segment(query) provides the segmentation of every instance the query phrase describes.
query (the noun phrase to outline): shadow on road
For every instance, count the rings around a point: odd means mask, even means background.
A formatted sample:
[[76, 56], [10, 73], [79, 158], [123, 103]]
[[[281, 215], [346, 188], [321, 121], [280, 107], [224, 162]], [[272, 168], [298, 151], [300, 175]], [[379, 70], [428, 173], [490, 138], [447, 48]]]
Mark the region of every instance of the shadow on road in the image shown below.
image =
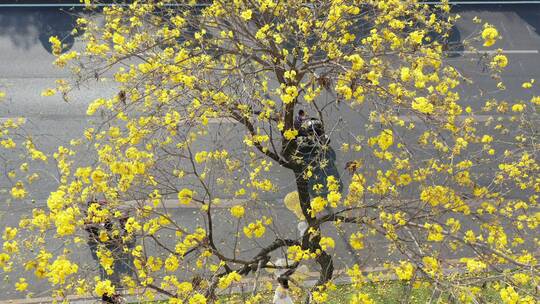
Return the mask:
[[518, 16], [530, 26], [534, 29], [537, 34], [540, 35], [540, 4], [524, 4], [502, 5], [491, 5], [484, 4], [480, 5], [458, 5], [454, 6], [452, 11], [455, 13], [458, 13], [466, 11], [482, 11], [491, 12], [510, 13], [514, 13]]
[[51, 45], [48, 38], [52, 36], [57, 36], [65, 46], [64, 51], [67, 51], [72, 48], [75, 38], [71, 33], [76, 23], [77, 16], [75, 11], [56, 8], [5, 8], [0, 10], [0, 27], [2, 31], [0, 35], [9, 37], [15, 46], [19, 48], [27, 49], [39, 43], [50, 53], [52, 52]]
[[528, 25], [532, 27], [535, 31], [537, 35], [540, 35], [540, 4], [534, 5], [530, 4], [532, 5], [523, 5], [521, 9], [516, 10], [516, 12], [521, 19], [522, 19], [529, 24]]

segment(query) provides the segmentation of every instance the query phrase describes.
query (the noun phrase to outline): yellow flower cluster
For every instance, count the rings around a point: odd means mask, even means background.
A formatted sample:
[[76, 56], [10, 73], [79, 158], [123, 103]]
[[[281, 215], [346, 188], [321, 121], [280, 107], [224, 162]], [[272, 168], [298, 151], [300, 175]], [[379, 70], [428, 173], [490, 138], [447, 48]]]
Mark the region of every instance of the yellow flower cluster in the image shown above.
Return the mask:
[[352, 296], [353, 297], [349, 300], [349, 304], [375, 304], [375, 301], [366, 293], [357, 293]]
[[364, 248], [364, 236], [361, 232], [358, 232], [351, 234], [349, 241], [349, 242], [353, 249], [358, 250], [360, 250]]
[[460, 261], [461, 263], [465, 263], [468, 271], [472, 273], [477, 272], [479, 272], [485, 270], [487, 267], [487, 265], [483, 262], [477, 259], [473, 258], [461, 258]]
[[249, 223], [248, 225], [243, 227], [243, 231], [246, 236], [251, 239], [252, 237], [258, 238], [262, 237], [266, 231], [265, 223], [266, 224], [270, 224], [272, 220], [268, 219], [264, 219], [262, 220], [258, 220], [254, 222]]
[[434, 111], [434, 107], [432, 103], [430, 103], [426, 97], [416, 97], [412, 103], [412, 109], [424, 114], [432, 114]]
[[400, 261], [400, 264], [394, 268], [394, 271], [399, 279], [402, 280], [411, 280], [414, 274], [414, 267], [410, 262], [406, 261]]
[[287, 252], [287, 258], [290, 260], [294, 261], [299, 262], [303, 260], [307, 260], [316, 258], [319, 254], [315, 252], [310, 252], [309, 248], [306, 250], [302, 250], [301, 246], [295, 245], [293, 246], [288, 247]]
[[328, 205], [328, 201], [323, 198], [323, 197], [318, 196], [314, 198], [310, 201], [311, 213], [313, 216], [319, 213], [324, 210], [324, 208]]
[[389, 129], [384, 129], [378, 136], [372, 137], [368, 140], [369, 145], [372, 146], [376, 144], [377, 144], [379, 148], [383, 151], [387, 150], [392, 146], [394, 142], [393, 131]]
[[55, 36], [53, 36], [49, 38], [49, 41], [51, 44], [53, 54], [57, 56], [61, 54], [62, 50], [62, 44], [60, 40]]
[[344, 59], [351, 62], [352, 66], [351, 68], [355, 71], [357, 71], [361, 70], [364, 66], [365, 62], [359, 54], [352, 54], [354, 55], [346, 56], [345, 55]]
[[433, 257], [427, 256], [422, 258], [423, 266], [424, 271], [431, 276], [435, 276], [439, 275], [441, 270], [440, 265], [437, 259]]
[[349, 190], [348, 194], [344, 202], [346, 206], [352, 205], [360, 201], [363, 195], [365, 188], [364, 183], [365, 185], [365, 180], [363, 176], [363, 175], [355, 173], [352, 177], [349, 186], [348, 190]]
[[485, 24], [481, 35], [484, 40], [484, 46], [488, 47], [494, 45], [496, 42], [497, 37], [498, 39], [499, 34], [496, 28], [489, 24]]
[[67, 259], [63, 256], [60, 256], [51, 264], [47, 267], [48, 272], [46, 275], [51, 283], [54, 285], [63, 285], [68, 277], [78, 272], [79, 268], [77, 264], [73, 263]]
[[111, 296], [115, 294], [115, 286], [113, 286], [110, 280], [98, 280], [96, 283], [95, 287], [94, 292], [100, 297], [104, 295], [108, 295]]
[[12, 187], [10, 192], [12, 197], [16, 199], [21, 199], [25, 198], [28, 194], [28, 193], [24, 187], [24, 184], [20, 181], [16, 183], [14, 187]]
[[106, 272], [109, 275], [113, 274], [113, 269], [114, 259], [111, 252], [107, 249], [103, 247], [102, 247], [98, 249], [97, 253], [96, 253], [99, 259], [99, 262], [101, 266]]
[[329, 248], [333, 248], [335, 247], [335, 243], [333, 239], [330, 237], [321, 237], [320, 242], [319, 240], [319, 245], [320, 245], [322, 250], [325, 251], [329, 249]]
[[165, 261], [165, 269], [169, 272], [173, 272], [177, 270], [179, 266], [179, 260], [176, 255], [172, 254], [171, 253]]
[[506, 67], [508, 64], [508, 58], [504, 55], [500, 54], [496, 54], [498, 55], [495, 55], [490, 63], [490, 66], [493, 68], [497, 68], [501, 69]]
[[234, 271], [224, 276], [219, 279], [218, 286], [220, 289], [224, 289], [228, 288], [231, 284], [235, 282], [239, 282], [241, 280], [241, 276], [236, 272]]
[[244, 216], [245, 211], [243, 206], [239, 205], [234, 205], [236, 206], [231, 207], [230, 211], [231, 215], [237, 218], [240, 218]]
[[212, 152], [204, 151], [197, 152], [194, 159], [198, 163], [202, 163], [212, 159], [216, 160], [225, 159], [229, 156], [228, 151], [224, 149], [222, 150], [217, 150]]
[[192, 190], [185, 188], [178, 192], [178, 199], [181, 205], [187, 205], [191, 203], [194, 194]]
[[191, 248], [197, 246], [206, 236], [206, 231], [202, 228], [197, 228], [194, 233], [187, 235], [182, 242], [178, 242], [176, 245], [175, 252], [182, 256], [183, 255]]
[[440, 242], [444, 239], [444, 235], [442, 234], [443, 228], [439, 224], [435, 224], [428, 223], [424, 224], [424, 228], [428, 231], [428, 236], [427, 240], [429, 241]]
[[20, 292], [21, 292], [25, 291], [28, 287], [29, 284], [27, 282], [25, 278], [20, 278], [18, 282], [15, 283], [15, 289]]
[[294, 129], [287, 129], [283, 134], [284, 138], [287, 140], [293, 140], [297, 137], [298, 133], [298, 130]]
[[7, 138], [0, 141], [0, 145], [7, 149], [12, 149], [16, 148], [17, 144], [11, 138]]
[[71, 235], [75, 232], [76, 228], [76, 218], [79, 213], [78, 209], [70, 207], [59, 211], [54, 214], [54, 222], [57, 229], [57, 234], [60, 236], [64, 236]]
[[18, 230], [17, 228], [9, 227], [9, 226], [5, 228], [4, 233], [2, 237], [2, 239], [6, 241], [10, 241], [14, 239], [16, 239], [15, 238], [17, 234]]
[[196, 293], [190, 297], [189, 300], [189, 304], [206, 304], [207, 302], [207, 300], [205, 296], [199, 293]]
[[294, 101], [297, 96], [299, 95], [298, 88], [295, 86], [284, 86], [280, 95], [281, 100], [286, 104], [288, 104]]
[[438, 185], [436, 186], [430, 186], [423, 189], [420, 195], [420, 199], [424, 202], [426, 202], [433, 206], [443, 205], [449, 203], [451, 198], [448, 194], [453, 191], [443, 186]]
[[34, 144], [31, 140], [26, 140], [25, 142], [25, 146], [29, 154], [33, 160], [36, 160], [47, 161], [47, 156], [41, 151], [37, 150]]
[[127, 220], [124, 227], [127, 233], [132, 234], [141, 230], [141, 226], [139, 222], [133, 217], [131, 217], [127, 219]]

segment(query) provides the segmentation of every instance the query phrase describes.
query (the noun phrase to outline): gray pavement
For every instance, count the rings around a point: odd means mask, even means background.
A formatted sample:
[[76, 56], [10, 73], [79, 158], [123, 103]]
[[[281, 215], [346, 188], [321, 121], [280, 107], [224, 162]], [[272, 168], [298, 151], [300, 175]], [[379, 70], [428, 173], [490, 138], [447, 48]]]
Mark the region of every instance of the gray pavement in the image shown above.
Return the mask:
[[[81, 48], [76, 40], [71, 41], [67, 34], [73, 18], [57, 9], [13, 9], [1, 8], [0, 13], [0, 88], [7, 92], [8, 98], [0, 107], [0, 118], [25, 117], [28, 121], [27, 132], [34, 135], [41, 148], [50, 153], [59, 145], [66, 145], [70, 139], [80, 137], [84, 128], [90, 122], [85, 114], [87, 104], [97, 97], [114, 95], [117, 91], [113, 85], [102, 83], [74, 92], [71, 102], [67, 103], [57, 96], [41, 97], [42, 90], [53, 85], [55, 79], [68, 76], [66, 72], [57, 69], [50, 64], [53, 59], [45, 39], [52, 35], [66, 36], [65, 41], [73, 44], [74, 49]], [[462, 6], [457, 9], [463, 17], [457, 28], [460, 37], [466, 37], [479, 26], [467, 21], [476, 15], [499, 28], [504, 40], [495, 46], [504, 49], [511, 63], [503, 76], [507, 83], [507, 90], [492, 97], [503, 97], [509, 100], [523, 97], [521, 83], [537, 76], [540, 69], [540, 5], [500, 6]], [[297, 236], [297, 218], [280, 204], [284, 194], [295, 189], [289, 182], [293, 179], [290, 173], [275, 166], [270, 175], [282, 191], [268, 194], [266, 198], [269, 202], [267, 206], [252, 206], [247, 210], [251, 217], [270, 212], [274, 214], [276, 234], [291, 237]], [[6, 226], [15, 226], [20, 217], [28, 213], [37, 206], [43, 206], [49, 192], [54, 189], [56, 170], [50, 163], [38, 168], [49, 175], [34, 185], [33, 194], [34, 202], [7, 202], [0, 206], [0, 232]], [[337, 262], [339, 268], [358, 260], [372, 266], [377, 265], [387, 258], [379, 254], [386, 251], [387, 242], [381, 239], [373, 239], [370, 249], [364, 251], [356, 258], [348, 252], [344, 242], [335, 237], [337, 242], [335, 252], [340, 257]], [[340, 118], [349, 123], [340, 127], [338, 137], [350, 140], [347, 129], [362, 129], [366, 121], [343, 107], [334, 109], [328, 120], [332, 122]], [[474, 96], [480, 87], [486, 89], [494, 85], [487, 75], [471, 74], [476, 83], [471, 87], [464, 87], [461, 93], [475, 110], [483, 104], [483, 97]], [[234, 233], [236, 227], [226, 210], [217, 210], [216, 217], [217, 242], [224, 246]], [[241, 140], [237, 126], [225, 124], [211, 129], [222, 138], [220, 142], [234, 148], [239, 146]], [[204, 220], [196, 209], [177, 208], [169, 210], [187, 227], [204, 226]], [[0, 300], [22, 297], [12, 289], [13, 282], [8, 278], [0, 283]], [[73, 248], [80, 256], [81, 265], [96, 268], [84, 243], [78, 248]], [[474, 64], [465, 53], [450, 59], [465, 72]], [[46, 296], [49, 290], [46, 283], [32, 281], [32, 289], [36, 291], [36, 296]], [[260, 246], [253, 241], [242, 239], [246, 243], [244, 256], [255, 252]], [[52, 238], [48, 245], [54, 252], [59, 252], [63, 245], [63, 240]], [[337, 167], [341, 170], [350, 156], [338, 152]], [[9, 201], [8, 195], [0, 192], [0, 202]], [[5, 176], [0, 176], [0, 186], [8, 182]], [[326, 231], [333, 236], [337, 236], [335, 231], [329, 227]], [[92, 161], [83, 155], [78, 160], [82, 162]], [[172, 242], [169, 237], [163, 236], [164, 242]], [[10, 278], [17, 278], [19, 273], [11, 273]], [[400, 259], [396, 253], [392, 258]], [[261, 243], [271, 240], [261, 239]]]

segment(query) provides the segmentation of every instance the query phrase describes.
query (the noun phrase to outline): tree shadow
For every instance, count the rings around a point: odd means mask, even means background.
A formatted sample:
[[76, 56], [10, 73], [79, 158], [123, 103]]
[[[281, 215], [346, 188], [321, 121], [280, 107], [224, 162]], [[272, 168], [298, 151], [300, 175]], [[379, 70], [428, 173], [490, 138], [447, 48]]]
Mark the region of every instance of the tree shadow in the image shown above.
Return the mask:
[[458, 13], [468, 11], [476, 11], [499, 12], [512, 12], [514, 13], [530, 26], [531, 26], [538, 35], [540, 35], [540, 4], [526, 4], [502, 5], [474, 4], [476, 5], [458, 5], [454, 6], [452, 10], [454, 13]]
[[75, 10], [68, 10], [56, 8], [5, 8], [0, 11], [0, 36], [7, 36], [16, 48], [28, 49], [39, 43], [47, 52], [52, 53], [52, 48], [48, 38], [55, 35], [64, 45], [63, 51], [68, 51], [74, 46], [75, 36], [71, 33], [75, 26], [77, 18]]
[[540, 5], [529, 4], [527, 5], [523, 5], [519, 7], [519, 8], [515, 10], [518, 16], [530, 26], [534, 29], [537, 34], [540, 35]]

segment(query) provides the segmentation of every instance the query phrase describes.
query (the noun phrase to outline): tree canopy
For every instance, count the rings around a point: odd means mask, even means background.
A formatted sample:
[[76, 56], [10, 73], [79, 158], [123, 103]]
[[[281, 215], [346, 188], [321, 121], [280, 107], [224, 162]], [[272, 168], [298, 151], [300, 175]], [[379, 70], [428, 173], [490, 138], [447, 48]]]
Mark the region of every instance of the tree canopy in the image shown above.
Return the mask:
[[[325, 303], [337, 273], [349, 275], [355, 287], [390, 275], [414, 287], [429, 283], [452, 301], [479, 302], [482, 284], [493, 282], [506, 303], [534, 303], [537, 298], [530, 286], [538, 286], [538, 194], [540, 187], [538, 156], [538, 108], [540, 97], [533, 93], [534, 80], [523, 84], [525, 99], [499, 101], [495, 92], [506, 90], [503, 72], [509, 61], [501, 50], [493, 49], [500, 38], [496, 27], [475, 18], [479, 31], [460, 43], [474, 55], [465, 65], [453, 62], [449, 39], [459, 16], [451, 13], [449, 4], [427, 5], [414, 0], [252, 0], [176, 1], [164, 0], [98, 7], [86, 0], [88, 10], [76, 21], [83, 47], [64, 52], [61, 41], [51, 36], [56, 66], [71, 71], [71, 77], [57, 81], [58, 86], [44, 91], [42, 95], [62, 94], [70, 103], [70, 91], [102, 82], [114, 83], [119, 93], [92, 101], [86, 113], [95, 121], [82, 136], [50, 157], [39, 151], [28, 136], [10, 136], [22, 128], [13, 120], [0, 125], [2, 149], [19, 149], [29, 161], [11, 171], [13, 184], [7, 188], [14, 200], [31, 199], [32, 163], [48, 160], [58, 165], [58, 184], [47, 200], [46, 208], [37, 208], [16, 227], [6, 227], [0, 263], [6, 273], [23, 266], [26, 276], [48, 281], [57, 297], [75, 294], [111, 295], [123, 286], [149, 300], [162, 294], [172, 303], [209, 303], [246, 277], [256, 282], [268, 272], [299, 284], [314, 303]], [[90, 229], [94, 229], [97, 265], [76, 259], [78, 249], [85, 247]], [[120, 254], [132, 261], [130, 274], [112, 281]], [[298, 283], [307, 268], [319, 276], [313, 289]], [[476, 86], [470, 70], [491, 76], [490, 88]], [[296, 113], [302, 108], [313, 121], [295, 128]], [[249, 303], [261, 301], [262, 288], [255, 282]], [[178, 216], [178, 207], [197, 211], [189, 218]], [[364, 269], [375, 264], [385, 270], [366, 276]], [[50, 241], [61, 242], [62, 252], [53, 252], [47, 246]], [[371, 303], [359, 290], [352, 303]], [[335, 244], [340, 237], [346, 239], [348, 255]], [[22, 277], [15, 288], [31, 291]], [[278, 211], [283, 205], [292, 211], [284, 219]], [[81, 152], [92, 156], [86, 161], [74, 161]], [[100, 269], [107, 274], [93, 278]], [[311, 122], [321, 123], [316, 131]]]

